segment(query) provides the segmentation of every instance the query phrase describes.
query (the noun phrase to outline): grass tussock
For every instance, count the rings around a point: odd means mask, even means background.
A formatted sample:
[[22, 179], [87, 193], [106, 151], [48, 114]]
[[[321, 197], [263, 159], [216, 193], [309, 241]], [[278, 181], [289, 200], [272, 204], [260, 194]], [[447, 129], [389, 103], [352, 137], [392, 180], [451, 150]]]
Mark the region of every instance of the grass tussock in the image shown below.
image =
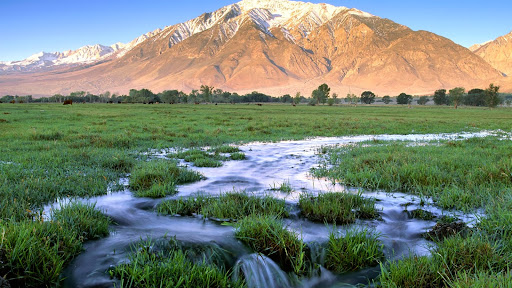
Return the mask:
[[[234, 160], [242, 160], [246, 159], [245, 153], [240, 152], [239, 147], [229, 146], [220, 146], [222, 147], [213, 148], [208, 151], [206, 151], [199, 149], [191, 149], [184, 151], [167, 155], [169, 158], [173, 158], [182, 159], [186, 162], [193, 163], [197, 167], [221, 167], [224, 163], [221, 161]], [[231, 154], [227, 156], [220, 155], [223, 154]]]
[[240, 150], [239, 148], [235, 146], [224, 145], [211, 149], [216, 153], [235, 153], [240, 152]]
[[438, 243], [437, 247], [433, 249], [431, 257], [421, 256], [423, 257], [413, 256], [385, 265], [380, 266], [382, 271], [380, 278], [382, 287], [443, 287], [447, 286], [451, 283], [458, 283], [461, 279], [457, 278], [463, 275], [478, 275], [481, 273], [503, 273], [507, 271], [510, 257], [510, 252], [503, 248], [499, 243], [483, 235], [478, 234], [474, 234], [465, 238], [460, 235], [447, 238], [443, 241]]
[[248, 194], [244, 192], [233, 192], [220, 195], [219, 197], [209, 196], [200, 196], [193, 198], [186, 198], [167, 200], [159, 204], [157, 209], [160, 214], [190, 216], [201, 213], [204, 217], [228, 220], [236, 220], [241, 219], [249, 215], [273, 215], [277, 217], [284, 217], [288, 216], [288, 209], [286, 208], [285, 201], [273, 198], [269, 196], [259, 197]]
[[306, 269], [306, 254], [305, 252], [306, 246], [295, 232], [289, 230], [284, 227], [281, 221], [271, 216], [248, 216], [237, 223], [235, 233], [235, 237], [243, 242], [256, 252], [264, 254], [280, 265], [286, 271], [292, 271], [299, 275], [304, 273]]
[[492, 273], [480, 272], [476, 274], [471, 274], [465, 271], [457, 273], [456, 280], [447, 282], [447, 286], [451, 288], [464, 288], [468, 287], [479, 288], [490, 288], [488, 287], [499, 288], [512, 287], [512, 275], [510, 271], [508, 271], [501, 273]]
[[340, 273], [358, 270], [370, 266], [377, 266], [384, 258], [382, 243], [378, 240], [379, 235], [374, 232], [367, 229], [362, 229], [360, 230], [348, 230], [344, 236], [339, 237], [335, 231], [331, 232], [329, 237], [326, 260], [325, 264], [327, 269]]
[[245, 154], [241, 152], [235, 152], [230, 154], [230, 159], [233, 160], [238, 161], [242, 160], [246, 160], [247, 159]]
[[135, 246], [127, 264], [121, 264], [110, 271], [111, 276], [121, 280], [121, 287], [210, 287], [244, 287], [244, 283], [239, 281], [235, 281], [231, 279], [231, 273], [223, 268], [208, 262], [207, 261], [207, 255], [203, 255], [199, 261], [191, 257], [189, 251], [183, 250], [175, 243], [171, 243], [171, 245], [165, 249], [159, 250], [153, 248], [154, 243], [148, 242]]
[[325, 193], [317, 196], [302, 194], [299, 201], [299, 206], [304, 216], [311, 221], [344, 224], [352, 223], [357, 219], [373, 219], [378, 217], [379, 215], [375, 207], [375, 199], [362, 197], [360, 194], [342, 193]]
[[420, 209], [414, 209], [416, 210], [408, 211], [407, 212], [409, 217], [415, 219], [428, 220], [432, 220], [436, 218], [436, 216], [431, 212], [426, 210]]
[[111, 220], [100, 211], [96, 209], [94, 204], [86, 204], [79, 202], [71, 202], [71, 203], [61, 206], [61, 208], [53, 211], [51, 216], [52, 220], [57, 222], [67, 229], [74, 232], [82, 242], [86, 240], [98, 239], [107, 236], [109, 233], [109, 225], [111, 224]]
[[197, 172], [178, 166], [176, 162], [167, 160], [151, 160], [153, 161], [142, 162], [135, 166], [131, 175], [129, 185], [131, 189], [133, 189], [138, 197], [144, 197], [159, 198], [174, 194], [177, 192], [175, 186], [176, 185], [198, 181], [204, 178], [202, 175]]
[[10, 282], [11, 287], [39, 287], [50, 286], [60, 281], [60, 274], [73, 257], [80, 253], [82, 249], [82, 244], [85, 240], [97, 238], [108, 234], [108, 226], [110, 222], [101, 212], [95, 210], [94, 205], [72, 203], [53, 213], [54, 218], [51, 222], [35, 221], [28, 220], [19, 222], [7, 221], [0, 222], [0, 274]]

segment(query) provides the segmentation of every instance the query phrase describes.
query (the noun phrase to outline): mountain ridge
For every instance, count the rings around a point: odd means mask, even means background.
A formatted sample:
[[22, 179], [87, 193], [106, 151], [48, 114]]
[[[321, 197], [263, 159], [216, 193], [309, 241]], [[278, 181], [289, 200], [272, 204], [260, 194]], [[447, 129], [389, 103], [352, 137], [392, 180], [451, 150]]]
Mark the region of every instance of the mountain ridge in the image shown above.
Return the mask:
[[87, 67], [68, 70], [64, 67], [59, 70], [59, 77], [42, 72], [29, 79], [16, 75], [0, 76], [0, 93], [25, 90], [19, 93], [45, 94], [59, 93], [71, 90], [86, 90], [92, 92], [114, 91], [124, 93], [130, 89], [148, 88], [157, 91], [169, 89], [192, 90], [204, 84], [236, 92], [255, 91], [289, 94], [299, 91], [306, 93], [325, 81], [339, 93], [366, 90], [389, 94], [404, 92], [421, 94], [431, 93], [437, 89], [471, 85], [488, 85], [489, 81], [503, 77], [500, 73], [481, 58], [465, 48], [444, 37], [425, 31], [414, 31], [405, 26], [356, 9], [325, 4], [317, 4], [284, 0], [273, 1], [257, 0], [244, 0], [201, 15], [188, 21], [156, 30], [134, 40], [130, 49], [121, 49], [110, 55], [108, 61], [93, 63]]

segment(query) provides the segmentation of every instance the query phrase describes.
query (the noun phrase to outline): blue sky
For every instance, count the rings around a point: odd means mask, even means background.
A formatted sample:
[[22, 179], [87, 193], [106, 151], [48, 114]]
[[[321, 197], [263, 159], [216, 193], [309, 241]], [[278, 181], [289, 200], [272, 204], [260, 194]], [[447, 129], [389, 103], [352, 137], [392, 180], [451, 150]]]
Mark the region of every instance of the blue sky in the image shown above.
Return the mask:
[[[73, 1], [53, 0], [0, 0], [0, 61], [20, 60], [41, 51], [52, 52], [78, 48], [90, 44], [110, 45], [116, 42], [128, 42], [144, 33], [191, 19], [205, 12], [211, 12], [221, 7], [236, 2], [236, 0], [188, 0], [184, 1], [160, 0], [135, 1], [105, 0]], [[512, 31], [512, 0], [422, 0], [324, 0], [309, 2], [323, 3], [360, 9], [380, 17], [387, 18], [416, 30], [427, 30], [448, 38], [459, 44], [466, 46], [491, 40]]]

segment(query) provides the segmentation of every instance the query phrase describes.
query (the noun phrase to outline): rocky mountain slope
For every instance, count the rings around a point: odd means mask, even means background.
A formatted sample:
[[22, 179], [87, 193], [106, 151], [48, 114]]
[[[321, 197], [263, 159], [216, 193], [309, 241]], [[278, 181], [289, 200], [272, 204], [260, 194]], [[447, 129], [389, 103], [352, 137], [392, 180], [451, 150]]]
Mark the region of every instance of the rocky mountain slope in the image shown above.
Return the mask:
[[198, 88], [202, 84], [212, 85], [218, 88], [242, 93], [256, 90], [276, 95], [300, 91], [308, 94], [321, 83], [328, 83], [336, 93], [357, 92], [368, 89], [382, 95], [404, 92], [417, 94], [430, 93], [437, 89], [461, 86], [471, 88], [488, 85], [489, 81], [502, 78], [502, 74], [475, 54], [445, 38], [426, 31], [414, 31], [405, 26], [358, 10], [324, 4], [316, 4], [284, 0], [245, 0], [197, 17], [189, 21], [157, 30], [134, 42], [130, 46], [113, 48], [114, 52], [100, 57], [102, 61], [71, 68], [63, 65], [52, 73], [41, 72], [28, 75], [21, 73], [10, 73], [0, 76], [0, 95], [10, 93], [44, 95], [82, 90], [98, 93], [107, 90], [126, 94], [130, 88], [148, 88], [156, 92], [168, 89], [179, 89], [187, 91]]
[[512, 31], [508, 34], [500, 37], [492, 41], [479, 45], [470, 47], [470, 51], [472, 47], [475, 54], [481, 57], [495, 68], [500, 71], [512, 77]]

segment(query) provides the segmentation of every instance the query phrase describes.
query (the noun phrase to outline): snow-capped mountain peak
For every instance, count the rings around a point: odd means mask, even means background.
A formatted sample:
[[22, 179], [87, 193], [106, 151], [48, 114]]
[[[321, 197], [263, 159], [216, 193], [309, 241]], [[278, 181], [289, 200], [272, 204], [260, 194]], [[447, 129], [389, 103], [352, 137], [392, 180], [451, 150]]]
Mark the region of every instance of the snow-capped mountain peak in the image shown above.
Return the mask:
[[[169, 38], [169, 48], [196, 34], [209, 29], [215, 25], [221, 25], [223, 29], [225, 36], [231, 36], [235, 34], [243, 20], [248, 19], [252, 20], [261, 30], [270, 35], [273, 34], [269, 31], [274, 28], [280, 28], [289, 41], [294, 41], [296, 37], [307, 37], [311, 31], [327, 22], [340, 13], [345, 12], [364, 17], [371, 17], [371, 14], [354, 9], [349, 9], [345, 7], [338, 7], [328, 4], [318, 4], [286, 0], [245, 0], [222, 8], [212, 13], [206, 13], [196, 18], [174, 26], [168, 27], [169, 31], [164, 36]], [[293, 35], [289, 32], [293, 29], [298, 30], [299, 35]]]

